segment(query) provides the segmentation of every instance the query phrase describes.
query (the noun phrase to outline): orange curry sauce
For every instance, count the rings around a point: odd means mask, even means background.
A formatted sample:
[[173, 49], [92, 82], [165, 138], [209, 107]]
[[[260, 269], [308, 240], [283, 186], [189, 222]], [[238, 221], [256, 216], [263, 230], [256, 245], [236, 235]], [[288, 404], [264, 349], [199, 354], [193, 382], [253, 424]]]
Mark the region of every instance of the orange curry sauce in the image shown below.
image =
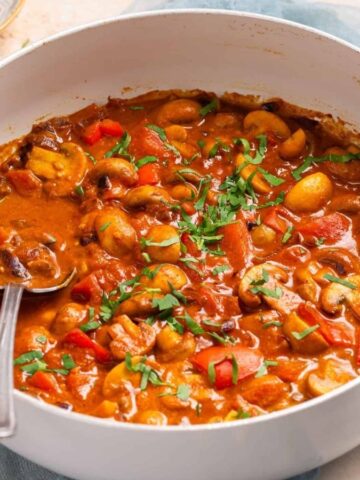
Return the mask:
[[0, 148], [0, 216], [0, 281], [21, 281], [38, 286], [58, 283], [75, 266], [78, 276], [65, 291], [41, 297], [27, 296], [23, 301], [16, 334], [15, 359], [15, 388], [62, 408], [119, 421], [164, 425], [227, 421], [255, 416], [294, 405], [332, 390], [356, 377], [359, 371], [360, 262], [358, 256], [360, 193], [359, 149], [325, 133], [320, 123], [302, 116], [283, 115], [283, 101], [273, 101], [248, 109], [206, 93], [186, 94], [156, 92], [130, 101], [110, 99], [106, 106], [91, 105], [77, 113], [34, 125], [31, 133]]

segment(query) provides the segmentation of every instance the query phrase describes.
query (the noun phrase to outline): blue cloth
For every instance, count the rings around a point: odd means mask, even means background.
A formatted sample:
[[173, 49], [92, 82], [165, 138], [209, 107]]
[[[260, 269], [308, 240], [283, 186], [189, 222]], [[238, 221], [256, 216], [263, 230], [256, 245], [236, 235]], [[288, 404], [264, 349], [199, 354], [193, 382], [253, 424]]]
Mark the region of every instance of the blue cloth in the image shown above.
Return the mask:
[[[358, 27], [360, 23], [360, 8], [341, 5], [336, 6], [311, 0], [182, 0], [167, 0], [163, 1], [155, 0], [139, 0], [132, 6], [131, 11], [137, 11], [166, 8], [222, 8], [232, 10], [240, 10], [270, 15], [302, 23], [322, 30], [335, 35], [360, 46], [360, 32]], [[0, 480], [66, 480], [65, 477], [55, 474], [30, 462], [0, 446]], [[318, 477], [319, 468], [311, 472], [296, 477], [288, 480], [314, 480]]]

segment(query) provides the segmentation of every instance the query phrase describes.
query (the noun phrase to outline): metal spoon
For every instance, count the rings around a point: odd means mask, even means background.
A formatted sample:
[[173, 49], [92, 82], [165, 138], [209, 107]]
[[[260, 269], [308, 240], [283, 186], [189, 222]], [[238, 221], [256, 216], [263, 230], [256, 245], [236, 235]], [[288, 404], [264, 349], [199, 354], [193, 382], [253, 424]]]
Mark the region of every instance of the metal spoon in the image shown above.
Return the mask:
[[0, 313], [0, 438], [8, 437], [14, 434], [16, 425], [13, 394], [13, 356], [15, 331], [18, 313], [22, 297], [24, 290], [36, 294], [48, 293], [57, 291], [69, 285], [76, 273], [75, 268], [65, 279], [62, 283], [48, 288], [29, 288], [21, 284], [8, 284], [4, 287], [0, 287], [4, 292]]

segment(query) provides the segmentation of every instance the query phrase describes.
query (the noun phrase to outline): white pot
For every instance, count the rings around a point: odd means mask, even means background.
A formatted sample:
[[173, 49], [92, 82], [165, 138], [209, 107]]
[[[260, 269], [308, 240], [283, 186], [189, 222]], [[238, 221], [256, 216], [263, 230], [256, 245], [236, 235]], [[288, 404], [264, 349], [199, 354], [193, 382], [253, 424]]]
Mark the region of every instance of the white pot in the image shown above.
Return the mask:
[[[30, 130], [31, 123], [44, 114], [55, 115], [71, 112], [93, 101], [105, 101], [107, 96], [134, 95], [151, 89], [184, 88], [199, 88], [218, 92], [231, 91], [260, 94], [266, 97], [279, 96], [293, 103], [339, 116], [360, 128], [360, 56], [357, 48], [316, 31], [287, 22], [254, 15], [230, 12], [202, 11], [165, 12], [125, 17], [61, 35], [35, 48], [30, 48], [0, 63], [0, 142]], [[67, 412], [43, 403], [16, 391], [16, 405], [18, 428], [16, 435], [4, 442], [9, 448], [42, 465], [65, 475], [85, 480], [181, 480], [185, 478], [200, 480], [277, 480], [305, 471], [329, 461], [360, 444], [360, 378], [325, 396], [286, 410], [262, 417], [230, 423], [187, 427], [153, 427], [118, 423]], [[132, 87], [130, 92], [122, 89]]]

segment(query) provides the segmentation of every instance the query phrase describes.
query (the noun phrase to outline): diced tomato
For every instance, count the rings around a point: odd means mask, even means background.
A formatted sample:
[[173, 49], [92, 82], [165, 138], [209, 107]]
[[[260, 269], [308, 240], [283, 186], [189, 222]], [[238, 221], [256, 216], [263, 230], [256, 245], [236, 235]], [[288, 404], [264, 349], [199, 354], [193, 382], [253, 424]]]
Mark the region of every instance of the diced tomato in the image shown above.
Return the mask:
[[42, 390], [53, 393], [59, 391], [59, 387], [56, 379], [53, 374], [48, 372], [38, 371], [28, 379], [28, 383], [33, 386]]
[[88, 302], [95, 299], [101, 298], [103, 291], [100, 285], [95, 271], [89, 275], [84, 278], [74, 285], [71, 291], [71, 296], [74, 300], [84, 302]]
[[331, 346], [341, 346], [345, 347], [354, 345], [354, 335], [352, 329], [343, 324], [331, 322], [323, 317], [317, 309], [308, 302], [299, 305], [298, 310], [298, 315], [310, 325], [314, 325], [319, 324], [320, 326], [318, 331]]
[[85, 129], [83, 133], [83, 140], [89, 145], [93, 145], [99, 141], [102, 137], [101, 122], [98, 121], [94, 123], [85, 128]]
[[297, 230], [300, 233], [304, 236], [306, 240], [310, 240], [307, 237], [323, 238], [327, 243], [334, 243], [340, 240], [348, 232], [350, 225], [350, 219], [339, 213], [335, 213], [319, 218], [315, 219], [303, 224], [298, 225]]
[[191, 361], [197, 369], [204, 373], [208, 373], [208, 368], [212, 362], [215, 366], [215, 380], [214, 384], [216, 388], [221, 389], [233, 386], [233, 368], [232, 359], [234, 356], [237, 363], [238, 376], [237, 374], [238, 382], [252, 375], [260, 368], [263, 359], [261, 353], [257, 350], [246, 347], [241, 345], [230, 347], [215, 346], [204, 349], [192, 357]]
[[187, 252], [188, 256], [196, 257], [200, 256], [201, 252], [193, 241], [188, 233], [183, 233], [181, 237], [181, 242], [185, 245]]
[[22, 170], [11, 170], [7, 173], [7, 177], [13, 185], [18, 193], [23, 196], [28, 197], [33, 196], [37, 194], [41, 191], [42, 187], [42, 183], [40, 179], [34, 175], [34, 173], [30, 170]]
[[153, 163], [149, 163], [139, 168], [138, 173], [138, 186], [147, 185], [154, 185], [158, 183], [159, 181], [158, 166]]
[[140, 158], [149, 155], [153, 155], [161, 159], [165, 157], [169, 158], [173, 155], [169, 149], [167, 149], [164, 143], [156, 132], [144, 126], [141, 126], [132, 132], [132, 136], [133, 140], [130, 145], [129, 148], [130, 153]]
[[104, 135], [116, 137], [120, 137], [124, 134], [124, 130], [120, 123], [116, 121], [109, 119], [104, 119], [100, 124], [100, 128], [102, 135]]
[[236, 222], [225, 226], [219, 229], [218, 233], [223, 235], [220, 245], [221, 249], [225, 251], [229, 261], [234, 270], [238, 271], [245, 267], [248, 262], [251, 252], [251, 242], [250, 235], [243, 217], [240, 217]]
[[104, 135], [108, 136], [119, 137], [123, 136], [124, 130], [120, 123], [116, 121], [110, 119], [106, 119], [101, 121], [97, 121], [86, 127], [83, 133], [83, 140], [89, 145], [93, 145], [99, 141]]
[[281, 209], [280, 211], [278, 207], [272, 207], [268, 212], [264, 218], [262, 223], [276, 231], [278, 233], [285, 233], [285, 232], [287, 228], [287, 224], [285, 220], [280, 217]]
[[194, 215], [196, 212], [196, 210], [193, 203], [189, 201], [186, 201], [181, 204], [182, 209], [184, 210], [187, 215]]
[[282, 380], [286, 382], [296, 382], [299, 376], [303, 370], [307, 367], [307, 363], [304, 361], [294, 359], [296, 360], [280, 360], [276, 366], [271, 367], [271, 373], [275, 374]]
[[93, 350], [96, 360], [101, 363], [105, 363], [111, 361], [111, 353], [99, 344], [94, 341], [87, 336], [82, 330], [75, 328], [66, 334], [64, 338], [64, 343], [70, 344], [80, 348], [87, 348]]
[[208, 288], [204, 286], [200, 286], [198, 292], [198, 294], [197, 299], [199, 304], [206, 310], [207, 314], [208, 314], [212, 316], [216, 314], [218, 307], [218, 305], [216, 299], [216, 295]]

